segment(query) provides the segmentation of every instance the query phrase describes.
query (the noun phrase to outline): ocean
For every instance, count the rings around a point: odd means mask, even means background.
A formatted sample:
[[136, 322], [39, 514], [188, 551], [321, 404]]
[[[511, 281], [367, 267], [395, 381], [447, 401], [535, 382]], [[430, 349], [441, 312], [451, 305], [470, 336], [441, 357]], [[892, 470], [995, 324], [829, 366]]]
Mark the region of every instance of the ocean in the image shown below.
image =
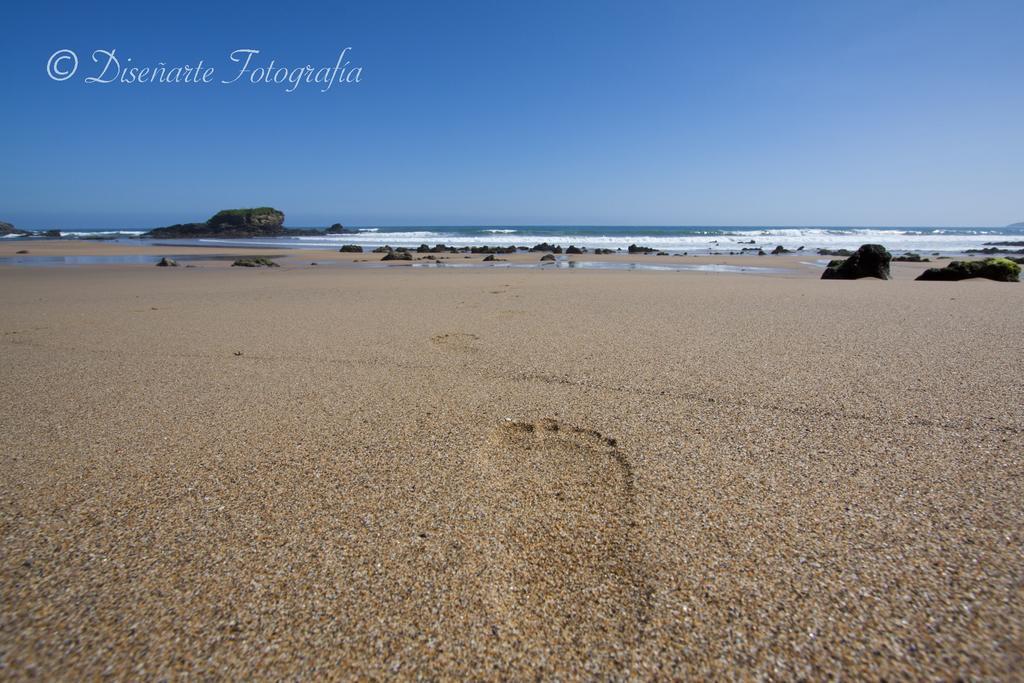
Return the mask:
[[[299, 237], [237, 239], [161, 240], [160, 243], [195, 244], [208, 246], [241, 245], [248, 246], [329, 248], [347, 244], [357, 244], [369, 249], [379, 246], [409, 247], [442, 243], [452, 246], [511, 246], [529, 247], [541, 242], [589, 248], [625, 249], [632, 244], [678, 253], [737, 252], [744, 248], [762, 248], [768, 251], [779, 245], [791, 250], [801, 247], [811, 251], [821, 248], [834, 249], [855, 249], [863, 243], [880, 243], [891, 251], [953, 254], [984, 247], [987, 242], [1024, 241], [1024, 228], [964, 227], [960, 228], [760, 227], [640, 227], [618, 226], [607, 227], [563, 226], [489, 226], [485, 227], [395, 227], [361, 228], [360, 234]], [[138, 237], [143, 231], [95, 231], [62, 231], [63, 237], [106, 237], [124, 240]]]

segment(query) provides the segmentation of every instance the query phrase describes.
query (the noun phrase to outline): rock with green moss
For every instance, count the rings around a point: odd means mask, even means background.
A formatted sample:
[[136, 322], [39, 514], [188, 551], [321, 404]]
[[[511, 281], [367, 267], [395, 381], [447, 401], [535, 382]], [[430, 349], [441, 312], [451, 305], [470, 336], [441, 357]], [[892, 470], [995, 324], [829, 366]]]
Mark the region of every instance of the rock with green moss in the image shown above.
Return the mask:
[[143, 238], [162, 239], [236, 238], [311, 235], [322, 234], [318, 231], [304, 230], [287, 230], [283, 228], [284, 213], [271, 207], [249, 208], [222, 210], [203, 223], [178, 224], [152, 230], [142, 235]]
[[347, 244], [342, 246], [339, 250], [340, 253], [363, 253], [363, 249], [362, 246], [358, 245]]
[[231, 267], [279, 267], [279, 264], [268, 258], [264, 257], [255, 257], [251, 258], [244, 258], [235, 260]]
[[401, 252], [397, 251], [390, 251], [392, 252], [387, 252], [381, 260], [384, 261], [400, 260], [405, 261], [409, 261], [413, 260], [412, 254], [406, 251]]
[[821, 279], [847, 279], [876, 278], [884, 280], [891, 279], [890, 270], [891, 255], [883, 246], [874, 244], [864, 244], [848, 258], [841, 261], [831, 261], [823, 274]]
[[1019, 282], [1020, 265], [1006, 258], [991, 258], [980, 261], [953, 261], [944, 268], [930, 268], [915, 279], [926, 281], [957, 281], [974, 278], [983, 278], [1003, 282]]
[[284, 213], [271, 207], [250, 208], [222, 210], [207, 220], [207, 226], [211, 228], [218, 228], [227, 229], [238, 228], [275, 231], [283, 228]]

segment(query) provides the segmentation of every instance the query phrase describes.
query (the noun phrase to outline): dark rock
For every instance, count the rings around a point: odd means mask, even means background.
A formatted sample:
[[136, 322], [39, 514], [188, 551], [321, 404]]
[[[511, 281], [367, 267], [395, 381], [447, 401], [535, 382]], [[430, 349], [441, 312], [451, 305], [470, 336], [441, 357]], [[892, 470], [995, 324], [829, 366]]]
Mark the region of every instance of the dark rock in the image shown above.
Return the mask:
[[15, 228], [14, 225], [9, 223], [0, 221], [0, 236], [15, 235], [26, 235], [31, 234], [26, 231]]
[[508, 254], [515, 253], [516, 249], [516, 246], [500, 247], [493, 247], [484, 245], [482, 246], [475, 246], [470, 248], [470, 253], [477, 254]]
[[218, 229], [241, 228], [263, 230], [278, 230], [282, 229], [285, 216], [283, 212], [269, 207], [260, 207], [252, 209], [241, 209], [221, 210], [207, 221], [208, 227]]
[[849, 250], [845, 249], [839, 249], [833, 250], [825, 248], [819, 248], [817, 251], [818, 255], [831, 256], [840, 256], [847, 257], [851, 256], [853, 252]]
[[385, 246], [378, 247], [372, 250], [372, 253], [389, 253], [394, 250], [388, 245], [383, 245]]
[[891, 255], [882, 245], [867, 244], [861, 246], [855, 253], [845, 260], [831, 262], [822, 275], [822, 279], [856, 279], [872, 277], [884, 280], [891, 279], [890, 268]]
[[159, 267], [177, 267], [179, 264], [173, 259], [167, 257], [163, 257], [156, 265]]
[[19, 250], [15, 253], [19, 255], [29, 254], [30, 252], [27, 250]]
[[762, 249], [758, 249], [757, 254], [759, 256], [763, 256], [767, 255], [765, 251]]
[[641, 253], [646, 254], [654, 253], [656, 250], [650, 247], [644, 247], [631, 244], [628, 248], [628, 253], [633, 254]]
[[483, 262], [507, 261], [507, 259], [503, 259], [497, 258], [493, 254], [489, 254], [491, 255], [488, 255], [483, 258]]
[[563, 249], [557, 245], [552, 245], [544, 242], [534, 246], [529, 249], [530, 252], [545, 252], [561, 254]]
[[325, 234], [358, 234], [360, 231], [356, 229], [345, 228], [342, 224], [336, 223], [331, 226], [325, 230]]
[[973, 278], [984, 278], [1004, 282], [1019, 282], [1020, 264], [1005, 258], [990, 258], [982, 261], [953, 261], [944, 268], [930, 268], [916, 278], [917, 280], [932, 281], [956, 281]]
[[[986, 246], [1003, 246], [1024, 247], [1024, 241], [997, 241], [995, 242], [987, 242], [983, 244]], [[1024, 227], [1024, 224], [1016, 224], [1020, 227]]]
[[400, 260], [405, 261], [409, 261], [413, 260], [411, 253], [407, 251], [392, 251], [385, 254], [381, 260], [384, 261]]
[[907, 253], [900, 256], [894, 257], [892, 261], [903, 262], [928, 262], [931, 260], [928, 258], [924, 258], [920, 255], [915, 253]]
[[598, 248], [594, 250], [594, 253], [599, 255], [612, 254], [616, 252], [609, 248]]
[[781, 245], [778, 245], [770, 252], [774, 255], [776, 255], [792, 253], [792, 251], [785, 248]]
[[152, 230], [141, 236], [145, 238], [170, 239], [187, 239], [216, 237], [233, 238], [280, 236], [313, 236], [323, 234], [316, 230], [287, 230], [283, 228], [284, 213], [271, 207], [258, 207], [260, 208], [222, 210], [203, 223], [180, 224]]
[[666, 252], [662, 251], [656, 253], [657, 256], [669, 256], [670, 254]]
[[363, 248], [359, 245], [343, 245], [339, 250], [340, 253], [363, 253]]
[[279, 264], [268, 258], [264, 257], [255, 257], [253, 258], [246, 258], [238, 259], [233, 262], [232, 267], [279, 267]]
[[573, 245], [566, 248], [565, 253], [568, 254], [583, 254], [584, 250]]
[[552, 262], [556, 260], [556, 259], [554, 255], [549, 253], [541, 257], [540, 261], [543, 262]]
[[1014, 250], [1008, 248], [996, 247], [987, 247], [980, 249], [969, 249], [965, 250], [965, 253], [972, 254], [986, 254], [1015, 253], [1020, 253], [1024, 254], [1024, 249]]

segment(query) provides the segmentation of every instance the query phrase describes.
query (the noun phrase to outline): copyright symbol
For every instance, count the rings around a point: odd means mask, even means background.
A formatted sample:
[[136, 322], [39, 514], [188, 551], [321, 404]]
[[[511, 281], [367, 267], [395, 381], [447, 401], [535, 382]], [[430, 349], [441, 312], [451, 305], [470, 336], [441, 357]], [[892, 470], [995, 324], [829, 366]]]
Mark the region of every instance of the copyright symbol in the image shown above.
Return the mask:
[[[56, 81], [63, 81], [69, 79], [74, 75], [78, 67], [78, 59], [76, 53], [69, 49], [62, 49], [53, 53], [48, 60], [46, 69], [50, 78]], [[70, 66], [67, 65], [70, 60]]]

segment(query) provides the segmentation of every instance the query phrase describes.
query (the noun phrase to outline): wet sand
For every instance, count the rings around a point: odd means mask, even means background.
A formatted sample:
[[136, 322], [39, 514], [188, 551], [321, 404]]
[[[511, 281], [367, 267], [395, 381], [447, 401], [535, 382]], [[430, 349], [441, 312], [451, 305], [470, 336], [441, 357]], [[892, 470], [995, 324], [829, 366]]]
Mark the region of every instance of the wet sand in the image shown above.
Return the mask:
[[[895, 281], [821, 282], [809, 256], [738, 257], [743, 264], [790, 267], [786, 275], [618, 271], [308, 267], [328, 252], [289, 253], [280, 269], [239, 269], [218, 261], [177, 269], [130, 265], [47, 268], [0, 265], [0, 382], [5, 400], [0, 437], [0, 675], [6, 678], [335, 677], [723, 677], [1014, 678], [1024, 668], [1024, 414], [1018, 381], [1024, 368], [1024, 290], [1018, 283], [913, 283], [926, 264], [894, 264]], [[41, 243], [0, 244], [0, 253], [102, 253], [132, 246]]]

